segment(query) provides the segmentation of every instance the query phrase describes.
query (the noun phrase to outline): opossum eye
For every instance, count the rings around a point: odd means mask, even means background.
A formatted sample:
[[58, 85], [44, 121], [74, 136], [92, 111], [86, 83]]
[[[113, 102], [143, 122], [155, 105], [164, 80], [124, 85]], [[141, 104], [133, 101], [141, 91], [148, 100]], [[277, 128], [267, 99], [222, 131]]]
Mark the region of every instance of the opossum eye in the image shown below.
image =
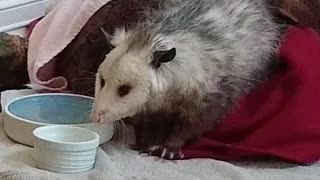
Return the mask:
[[162, 63], [166, 63], [171, 61], [175, 58], [176, 54], [176, 50], [177, 49], [173, 48], [172, 49], [164, 51], [158, 51], [154, 52], [153, 59], [153, 61], [151, 63], [156, 69], [160, 67]]
[[110, 51], [114, 49], [116, 47], [110, 43], [108, 45]]
[[116, 47], [114, 45], [109, 42], [108, 41], [107, 46], [109, 49], [110, 52], [112, 50]]
[[100, 86], [102, 89], [105, 85], [105, 81], [104, 78], [100, 75], [99, 79], [100, 81]]
[[117, 92], [120, 97], [123, 97], [129, 93], [132, 88], [130, 85], [122, 85], [118, 88], [118, 92]]

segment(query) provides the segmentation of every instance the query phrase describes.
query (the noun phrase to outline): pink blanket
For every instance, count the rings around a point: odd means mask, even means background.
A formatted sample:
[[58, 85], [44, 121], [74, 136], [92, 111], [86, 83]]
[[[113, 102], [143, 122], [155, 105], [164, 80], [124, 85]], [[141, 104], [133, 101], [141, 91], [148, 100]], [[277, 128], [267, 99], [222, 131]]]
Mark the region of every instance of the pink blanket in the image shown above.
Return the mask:
[[55, 62], [54, 57], [58, 55], [76, 36], [86, 24], [90, 17], [104, 5], [108, 3], [111, 0], [68, 0], [66, 1], [61, 1], [56, 8], [55, 8], [35, 26], [29, 40], [28, 63], [28, 70], [30, 81], [30, 87], [43, 90], [60, 91], [65, 90], [67, 86], [67, 80], [63, 77], [55, 75]]

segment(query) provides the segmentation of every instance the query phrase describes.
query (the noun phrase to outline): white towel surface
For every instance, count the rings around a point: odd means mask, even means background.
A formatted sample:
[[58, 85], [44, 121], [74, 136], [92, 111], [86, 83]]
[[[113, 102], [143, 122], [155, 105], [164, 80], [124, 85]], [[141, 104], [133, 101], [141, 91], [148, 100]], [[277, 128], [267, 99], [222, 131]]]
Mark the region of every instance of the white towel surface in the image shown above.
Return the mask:
[[[7, 138], [2, 129], [0, 129], [0, 180], [93, 180], [165, 180], [256, 180], [320, 180], [320, 163], [310, 166], [299, 166], [276, 162], [252, 163], [254, 162], [230, 163], [209, 159], [199, 159], [179, 161], [174, 162], [170, 161], [160, 160], [154, 157], [145, 157], [122, 146], [118, 146], [109, 144], [103, 146], [104, 151], [99, 148], [96, 166], [93, 170], [84, 173], [69, 175], [53, 173], [36, 169], [34, 163], [32, 156], [32, 148], [27, 147], [13, 142]], [[1, 104], [4, 108], [8, 101], [13, 98], [34, 93], [32, 90], [19, 90], [17, 91], [6, 91], [1, 94]]]

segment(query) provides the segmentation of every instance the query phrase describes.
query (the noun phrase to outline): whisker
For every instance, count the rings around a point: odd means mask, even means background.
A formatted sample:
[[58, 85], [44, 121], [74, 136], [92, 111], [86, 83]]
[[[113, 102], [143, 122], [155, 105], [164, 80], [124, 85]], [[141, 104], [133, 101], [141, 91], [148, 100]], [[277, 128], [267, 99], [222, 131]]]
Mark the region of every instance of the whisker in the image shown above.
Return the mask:
[[121, 119], [121, 118], [117, 112], [115, 111], [114, 110], [111, 106], [107, 105], [108, 107], [116, 117], [117, 119]]
[[96, 78], [82, 77], [84, 78], [75, 78], [71, 80], [72, 82], [79, 81], [87, 81], [85, 80], [94, 81], [95, 83]]
[[91, 81], [92, 82], [88, 81], [77, 81], [79, 82], [76, 81], [72, 83], [73, 86], [80, 85], [86, 86], [89, 87], [95, 87], [95, 82]]
[[122, 128], [123, 140], [122, 142], [124, 146], [125, 145], [127, 144], [127, 136], [126, 131], [127, 133], [127, 128], [125, 124], [121, 118], [120, 121], [120, 122], [122, 126], [121, 130]]
[[114, 123], [114, 134], [111, 140], [111, 142], [115, 143], [118, 139], [119, 137], [119, 124], [118, 123]]
[[121, 138], [122, 136], [120, 135], [123, 135], [123, 137], [122, 145], [125, 145], [126, 143], [126, 128], [125, 124], [122, 119], [114, 109], [110, 106], [108, 106], [108, 107], [120, 122], [122, 124], [118, 124], [119, 126], [118, 125], [119, 130], [119, 134], [120, 134], [119, 138]]
[[95, 87], [94, 87], [92, 88], [91, 88], [85, 91], [79, 93], [81, 94], [85, 94], [95, 89]]
[[92, 72], [88, 71], [85, 71], [83, 70], [79, 73], [86, 73], [87, 74], [96, 76], [97, 73]]
[[94, 82], [76, 82], [72, 83], [72, 85], [73, 87], [78, 86], [90, 88], [96, 87], [95, 86]]

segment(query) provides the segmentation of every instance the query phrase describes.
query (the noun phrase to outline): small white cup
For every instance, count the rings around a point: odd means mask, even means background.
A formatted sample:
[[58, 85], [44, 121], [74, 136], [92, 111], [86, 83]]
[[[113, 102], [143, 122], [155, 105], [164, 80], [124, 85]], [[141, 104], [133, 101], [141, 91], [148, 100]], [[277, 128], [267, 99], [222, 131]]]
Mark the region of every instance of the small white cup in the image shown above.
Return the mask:
[[77, 173], [87, 171], [93, 168], [95, 163], [97, 150], [99, 143], [100, 138], [97, 133], [88, 129], [84, 128], [67, 125], [51, 125], [37, 128], [33, 131], [34, 141], [34, 155], [36, 163], [36, 167], [40, 169], [46, 170], [59, 173]]

